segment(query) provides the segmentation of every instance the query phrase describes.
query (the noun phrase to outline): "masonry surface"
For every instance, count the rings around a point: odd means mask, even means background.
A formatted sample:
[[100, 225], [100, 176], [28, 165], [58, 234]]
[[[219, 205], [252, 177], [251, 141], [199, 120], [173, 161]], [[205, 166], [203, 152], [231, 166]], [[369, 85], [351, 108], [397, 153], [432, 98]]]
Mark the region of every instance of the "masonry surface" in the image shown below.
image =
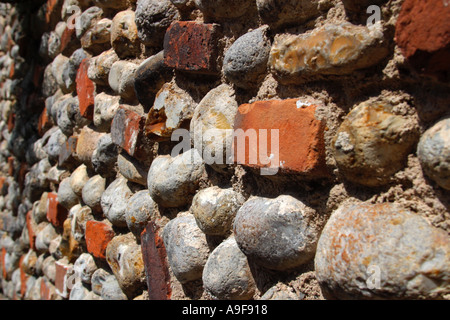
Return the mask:
[[[244, 0], [222, 1], [200, 0], [25, 0], [0, 2], [0, 298], [20, 300], [191, 300], [450, 299], [450, 7], [446, 1], [396, 0]], [[366, 8], [372, 4], [379, 8], [380, 20], [375, 23]], [[182, 140], [178, 132], [189, 132], [190, 141]], [[229, 132], [245, 132], [242, 140]]]

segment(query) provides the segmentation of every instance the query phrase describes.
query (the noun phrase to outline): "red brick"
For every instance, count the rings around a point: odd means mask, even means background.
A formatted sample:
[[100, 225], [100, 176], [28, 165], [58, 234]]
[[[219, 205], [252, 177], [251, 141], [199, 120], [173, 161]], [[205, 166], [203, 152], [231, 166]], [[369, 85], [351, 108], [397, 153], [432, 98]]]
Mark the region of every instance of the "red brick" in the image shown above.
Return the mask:
[[7, 252], [5, 248], [3, 248], [1, 249], [0, 260], [0, 266], [2, 271], [2, 275], [3, 279], [7, 280], [8, 275], [7, 274], [5, 263], [5, 257]]
[[102, 222], [94, 221], [86, 221], [86, 230], [85, 235], [87, 251], [95, 257], [102, 259], [106, 259], [106, 248], [108, 244], [114, 237], [114, 232], [110, 226]]
[[81, 63], [78, 70], [76, 78], [76, 86], [79, 103], [80, 115], [90, 120], [93, 120], [94, 108], [95, 86], [94, 82], [88, 78], [89, 59], [84, 59]]
[[10, 68], [9, 77], [10, 79], [14, 79], [15, 71], [15, 64], [16, 63], [12, 62]]
[[35, 87], [35, 88], [39, 88], [42, 86], [43, 76], [45, 69], [43, 66], [37, 65], [36, 64], [34, 71], [32, 81]]
[[24, 162], [22, 162], [20, 166], [18, 176], [17, 178], [19, 185], [20, 190], [23, 191], [24, 187], [25, 179], [25, 177], [29, 170], [28, 169], [28, 164]]
[[8, 184], [6, 183], [5, 185], [6, 179], [6, 178], [2, 176], [1, 178], [0, 176], [0, 195], [4, 195], [3, 196], [7, 194]]
[[168, 267], [166, 250], [162, 239], [159, 235], [159, 227], [154, 222], [150, 222], [142, 233], [141, 236], [141, 247], [144, 263], [148, 288], [149, 300], [170, 300], [171, 296], [170, 276]]
[[43, 277], [41, 283], [40, 292], [41, 300], [56, 300], [57, 296], [56, 291], [54, 286], [48, 279], [44, 278]]
[[13, 176], [15, 172], [14, 163], [15, 158], [13, 156], [9, 156], [7, 162], [8, 160], [8, 174], [9, 176]]
[[58, 261], [55, 264], [55, 285], [56, 293], [60, 295], [60, 296], [64, 298], [68, 298], [70, 291], [70, 290], [67, 286], [67, 276], [66, 278], [67, 273], [71, 270], [71, 266], [62, 263]]
[[167, 66], [183, 71], [190, 71], [200, 73], [216, 73], [218, 70], [216, 63], [218, 52], [218, 34], [219, 25], [215, 24], [205, 24], [192, 21], [176, 21], [168, 28], [164, 39], [164, 61]]
[[61, 52], [66, 56], [71, 56], [74, 51], [81, 46], [80, 41], [76, 38], [75, 29], [76, 28], [70, 28], [68, 25], [61, 36]]
[[63, 227], [64, 222], [66, 219], [68, 215], [68, 213], [67, 209], [62, 206], [59, 202], [57, 198], [57, 194], [53, 193], [48, 193], [47, 204], [47, 219], [53, 226], [58, 227]]
[[146, 118], [133, 111], [120, 107], [113, 119], [111, 129], [111, 138], [114, 143], [122, 148], [131, 156], [135, 156], [142, 152], [145, 147], [143, 141]]
[[46, 26], [48, 29], [53, 30], [59, 20], [60, 20], [61, 16], [61, 12], [63, 1], [61, 0], [47, 0], [45, 14], [45, 18]]
[[8, 132], [12, 132], [13, 128], [14, 130], [15, 124], [15, 117], [16, 117], [15, 113], [10, 113], [9, 118], [8, 116], [8, 121], [7, 126]]
[[36, 238], [36, 233], [35, 231], [37, 227], [37, 225], [33, 218], [32, 213], [32, 211], [29, 211], [26, 216], [26, 226], [28, 230], [29, 240], [30, 247], [32, 250], [36, 250], [35, 244]]
[[51, 118], [48, 117], [47, 110], [45, 107], [39, 118], [38, 127], [38, 134], [42, 137], [53, 125]]
[[416, 70], [425, 74], [434, 76], [441, 80], [447, 81], [450, 80], [450, 6], [445, 4], [445, 1], [406, 0], [403, 4], [397, 21], [395, 38], [398, 45], [407, 59]]
[[[325, 124], [315, 117], [316, 106], [297, 106], [298, 99], [290, 99], [288, 100], [258, 101], [252, 104], [245, 104], [240, 106], [235, 120], [234, 129], [241, 129], [245, 132], [250, 129], [256, 130], [257, 135], [260, 129], [267, 129], [267, 141], [262, 142], [267, 146], [267, 156], [274, 153], [276, 149], [272, 149], [272, 144], [270, 130], [279, 129], [279, 163], [273, 164], [279, 167], [279, 172], [284, 173], [304, 175], [312, 178], [328, 176], [325, 160], [324, 134]], [[249, 156], [251, 151], [259, 155], [259, 138], [257, 143], [250, 144], [247, 140], [243, 149], [241, 145], [236, 144], [236, 139], [234, 140], [235, 162], [258, 169], [270, 167], [270, 164], [262, 164], [258, 155], [255, 164]], [[241, 151], [237, 152], [239, 147]], [[241, 158], [237, 157], [241, 154]]]

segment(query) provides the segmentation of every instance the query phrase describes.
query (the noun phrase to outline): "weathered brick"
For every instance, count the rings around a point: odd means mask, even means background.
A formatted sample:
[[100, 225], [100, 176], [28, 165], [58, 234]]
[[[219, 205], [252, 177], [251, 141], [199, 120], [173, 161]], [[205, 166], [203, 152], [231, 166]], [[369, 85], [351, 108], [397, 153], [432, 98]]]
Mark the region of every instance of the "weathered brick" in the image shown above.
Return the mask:
[[32, 211], [29, 211], [26, 216], [26, 226], [28, 231], [29, 239], [29, 243], [30, 247], [32, 250], [36, 250], [35, 244], [36, 240], [36, 236], [37, 224], [34, 219], [33, 216]]
[[171, 294], [170, 278], [167, 260], [167, 256], [166, 251], [162, 237], [159, 236], [159, 227], [154, 222], [150, 222], [142, 233], [141, 236], [141, 245], [148, 288], [149, 300], [170, 300]]
[[217, 47], [219, 25], [215, 24], [205, 24], [192, 21], [178, 21], [171, 24], [166, 33], [164, 40], [164, 61], [167, 66], [183, 71], [188, 71], [207, 74], [216, 73], [218, 69], [216, 64], [216, 60], [218, 52], [218, 45]]
[[114, 236], [114, 232], [108, 224], [101, 222], [91, 220], [86, 222], [86, 230], [85, 237], [86, 241], [87, 251], [95, 257], [102, 259], [106, 259], [106, 250], [108, 243], [112, 240]]
[[58, 227], [63, 227], [64, 222], [66, 219], [68, 215], [68, 213], [67, 209], [62, 206], [59, 202], [57, 198], [57, 194], [52, 192], [48, 193], [47, 202], [47, 219], [53, 226]]
[[[271, 166], [267, 159], [262, 160], [259, 155], [261, 144], [267, 146], [267, 156], [262, 152], [263, 156], [275, 159], [277, 150], [273, 148], [276, 140], [272, 141], [272, 130], [279, 130], [279, 149], [277, 163], [272, 164], [272, 167], [279, 167], [280, 171], [286, 173], [299, 174], [311, 177], [323, 177], [328, 175], [325, 160], [324, 135], [325, 124], [315, 117], [316, 105], [303, 104], [301, 100], [295, 99], [287, 100], [258, 101], [252, 104], [245, 104], [240, 106], [235, 120], [234, 129], [241, 129], [245, 132], [249, 130], [255, 130], [255, 136], [259, 135], [261, 129], [267, 129], [267, 141], [260, 141], [264, 136], [257, 137], [257, 141], [247, 143], [243, 146], [234, 139], [233, 146], [235, 153], [235, 161], [249, 167], [258, 168], [267, 168]], [[257, 159], [252, 159], [251, 154], [257, 155]]]
[[94, 108], [95, 86], [94, 82], [89, 79], [88, 75], [89, 63], [89, 59], [84, 59], [81, 63], [78, 70], [76, 78], [77, 89], [77, 93], [79, 101], [79, 107], [81, 116], [93, 121]]
[[78, 138], [74, 136], [68, 138], [66, 142], [61, 146], [61, 148], [58, 161], [58, 165], [62, 168], [70, 168], [76, 165], [76, 160], [74, 156], [75, 155], [77, 146]]
[[60, 42], [61, 44], [60, 49], [62, 54], [66, 56], [71, 56], [73, 52], [79, 48], [80, 46], [80, 42], [78, 38], [76, 36], [75, 28], [71, 28], [67, 26], [61, 36]]
[[64, 0], [47, 0], [47, 2], [45, 5], [45, 20], [46, 28], [49, 30], [53, 30], [57, 23], [60, 21], [61, 17], [61, 11]]
[[6, 254], [7, 253], [6, 248], [2, 248], [1, 250], [0, 261], [0, 268], [1, 266], [2, 275], [3, 279], [7, 280], [7, 276], [8, 276], [5, 264], [5, 260]]
[[111, 136], [114, 143], [122, 148], [131, 156], [138, 155], [142, 150], [143, 152], [144, 145], [142, 140], [145, 126], [146, 118], [135, 112], [122, 107], [120, 107], [112, 122], [111, 131]]
[[38, 125], [38, 134], [42, 137], [53, 125], [51, 118], [48, 117], [47, 108], [44, 108], [44, 109], [39, 118]]
[[41, 283], [40, 292], [41, 300], [56, 300], [58, 295], [57, 296], [56, 290], [54, 286], [47, 278], [43, 277]]
[[29, 170], [28, 165], [26, 162], [22, 162], [20, 165], [17, 178], [17, 182], [18, 182], [21, 193], [24, 188], [25, 184], [25, 177]]
[[60, 296], [64, 298], [68, 298], [70, 293], [70, 288], [68, 288], [68, 276], [70, 276], [70, 273], [72, 269], [72, 266], [68, 265], [62, 261], [56, 261], [55, 266], [55, 285], [56, 293], [60, 295]]
[[7, 125], [8, 132], [12, 132], [12, 130], [13, 130], [15, 126], [16, 114], [14, 113], [10, 113], [8, 118]]
[[7, 162], [8, 160], [8, 175], [10, 176], [14, 176], [15, 170], [15, 158], [13, 156], [9, 156], [11, 157], [8, 157]]
[[425, 74], [434, 76], [441, 80], [446, 81], [450, 80], [450, 7], [446, 1], [432, 1], [406, 0], [403, 4], [397, 21], [395, 38], [397, 43], [404, 55], [415, 69], [420, 72]]

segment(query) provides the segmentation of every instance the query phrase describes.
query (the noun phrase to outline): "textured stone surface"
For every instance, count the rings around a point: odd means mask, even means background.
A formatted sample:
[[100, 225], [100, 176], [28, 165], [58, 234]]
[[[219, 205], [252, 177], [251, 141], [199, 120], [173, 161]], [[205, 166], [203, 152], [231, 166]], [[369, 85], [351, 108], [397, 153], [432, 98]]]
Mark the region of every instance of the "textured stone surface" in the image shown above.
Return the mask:
[[257, 0], [256, 3], [258, 10], [258, 12], [264, 22], [276, 28], [284, 26], [301, 24], [319, 15], [323, 9], [323, 11], [330, 7], [331, 3], [330, 1], [310, 0], [288, 1], [290, 0]]
[[262, 27], [247, 33], [237, 39], [233, 44], [226, 52], [224, 57], [223, 70], [225, 76], [232, 82], [239, 87], [244, 88], [248, 88], [255, 87], [262, 79], [267, 69], [267, 64], [270, 52], [270, 41], [267, 37], [267, 26]]
[[217, 19], [226, 18], [236, 18], [244, 15], [251, 4], [252, 0], [220, 0], [216, 1], [212, 0], [194, 0], [196, 7], [200, 9], [205, 16], [210, 17], [219, 18]]
[[82, 196], [83, 202], [95, 211], [101, 210], [101, 197], [105, 189], [106, 185], [106, 181], [101, 175], [97, 175], [92, 177], [87, 181], [82, 190]]
[[82, 190], [85, 184], [88, 182], [89, 178], [87, 171], [87, 167], [83, 164], [73, 171], [70, 178], [70, 185], [73, 191], [77, 196], [81, 197], [82, 195]]
[[147, 46], [154, 47], [162, 47], [165, 32], [172, 22], [180, 18], [179, 12], [169, 0], [138, 0], [136, 6], [136, 16], [135, 20], [138, 30], [138, 35], [141, 42]]
[[96, 21], [100, 20], [103, 15], [103, 11], [101, 8], [93, 6], [84, 11], [83, 12], [78, 19], [75, 20], [75, 26], [76, 34], [77, 38], [81, 38], [84, 34], [91, 26], [95, 24]]
[[140, 184], [140, 185], [147, 186], [147, 178], [149, 167], [139, 162], [125, 153], [118, 155], [117, 163], [118, 169], [121, 175], [125, 177], [129, 181]]
[[92, 209], [87, 206], [82, 206], [79, 204], [71, 208], [69, 212], [69, 217], [71, 220], [71, 232], [73, 237], [77, 242], [81, 243], [85, 243], [86, 225], [87, 221], [94, 220], [94, 216], [92, 214]]
[[108, 81], [111, 88], [124, 99], [133, 101], [135, 100], [134, 81], [134, 75], [138, 65], [130, 62], [124, 61], [116, 61], [112, 66], [110, 70]]
[[[270, 175], [278, 172], [302, 175], [309, 178], [319, 178], [327, 176], [328, 172], [325, 163], [325, 154], [324, 137], [325, 123], [316, 118], [315, 112], [317, 108], [316, 104], [296, 99], [282, 100], [258, 101], [252, 104], [245, 104], [240, 106], [234, 124], [234, 130], [240, 129], [251, 138], [248, 143], [243, 143], [243, 136], [239, 135], [233, 140], [235, 156], [234, 160], [238, 163], [251, 167], [268, 170], [265, 174]], [[260, 129], [267, 130], [267, 140], [261, 135]], [[267, 145], [265, 150], [257, 143], [264, 138], [262, 145]], [[259, 134], [259, 140], [254, 139]]]
[[111, 274], [106, 271], [105, 269], [99, 268], [92, 274], [91, 281], [92, 292], [98, 295], [101, 295], [102, 289], [103, 284]]
[[106, 189], [102, 195], [101, 200], [101, 204], [102, 210], [106, 218], [114, 225], [120, 227], [126, 227], [126, 212], [128, 205], [128, 200], [133, 194], [127, 184], [127, 180], [123, 177], [119, 177], [111, 183]]
[[137, 27], [135, 21], [135, 15], [134, 11], [126, 10], [127, 11], [122, 11], [116, 14], [112, 21], [111, 32], [111, 44], [117, 55], [121, 58], [125, 58], [137, 55], [140, 51], [140, 44], [138, 36], [138, 32]]
[[225, 235], [231, 231], [233, 222], [236, 214], [238, 210], [245, 201], [244, 197], [231, 189], [222, 189], [218, 187], [210, 187], [199, 191], [194, 197], [190, 211], [194, 216], [199, 227], [206, 235]]
[[111, 227], [111, 226], [105, 223], [96, 221], [86, 221], [86, 243], [87, 251], [91, 254], [96, 258], [102, 259], [106, 259], [106, 251], [108, 243], [112, 240], [114, 236], [114, 232]]
[[81, 129], [78, 137], [78, 141], [76, 151], [77, 158], [88, 166], [92, 166], [92, 156], [97, 146], [100, 139], [105, 133], [99, 133], [90, 128], [86, 126]]
[[127, 225], [129, 230], [139, 239], [141, 234], [149, 222], [159, 217], [158, 211], [156, 204], [150, 196], [148, 190], [143, 190], [136, 193], [131, 197], [129, 198], [125, 215]]
[[90, 285], [92, 276], [97, 269], [97, 267], [94, 259], [92, 255], [86, 253], [82, 253], [77, 259], [74, 264], [73, 268], [75, 273], [79, 276], [81, 281]]
[[173, 131], [187, 125], [194, 113], [195, 103], [191, 96], [184, 90], [180, 88], [174, 83], [166, 83], [157, 94], [153, 106], [148, 113], [145, 126], [146, 135], [152, 134], [159, 137], [170, 138]]
[[450, 32], [450, 8], [446, 1], [426, 2], [414, 0], [409, 0], [404, 2], [397, 21], [395, 38], [398, 45], [413, 67], [418, 71], [435, 77], [443, 81], [449, 81], [450, 64], [447, 58], [450, 52], [450, 38], [448, 35]]
[[167, 251], [168, 260], [172, 271], [177, 279], [182, 283], [186, 283], [190, 281], [196, 280], [202, 277], [202, 272], [210, 252], [205, 235], [197, 226], [195, 219], [191, 214], [186, 216], [178, 217], [172, 220], [164, 227], [163, 234], [164, 245]]
[[236, 216], [233, 227], [236, 240], [239, 247], [248, 257], [253, 259], [259, 264], [269, 269], [282, 270], [297, 267], [311, 260], [314, 256], [320, 231], [317, 213], [302, 202], [290, 196], [283, 195], [273, 199], [258, 197], [251, 197], [239, 210]]
[[346, 10], [356, 13], [360, 13], [366, 10], [369, 6], [374, 5], [380, 5], [388, 1], [386, 0], [342, 0], [343, 3]]
[[164, 62], [167, 66], [183, 71], [211, 74], [217, 72], [216, 57], [217, 59], [217, 46], [219, 26], [215, 24], [204, 24], [191, 21], [175, 22], [171, 24], [166, 33], [164, 40]]
[[115, 114], [119, 108], [120, 104], [119, 103], [120, 97], [116, 96], [109, 95], [106, 93], [102, 92], [95, 96], [94, 112], [93, 121], [95, 126], [98, 131], [104, 132], [108, 132], [111, 128], [111, 124]]
[[97, 173], [101, 174], [106, 177], [114, 175], [117, 160], [118, 152], [118, 148], [116, 144], [112, 141], [111, 134], [104, 134], [99, 140], [97, 146], [92, 155], [92, 165], [94, 169]]
[[157, 54], [150, 57], [145, 60], [140, 64], [135, 73], [135, 78], [134, 85], [137, 98], [142, 105], [148, 109], [152, 107], [156, 94], [166, 82], [172, 78], [172, 70], [164, 64], [164, 51], [162, 51]]
[[71, 186], [71, 179], [70, 177], [63, 180], [62, 180], [59, 186], [58, 191], [58, 202], [64, 207], [69, 210], [72, 207], [78, 203], [78, 197], [73, 190]]
[[76, 78], [78, 69], [80, 65], [83, 60], [89, 58], [89, 55], [81, 48], [74, 51], [70, 57], [62, 72], [62, 79], [66, 88], [72, 92], [76, 90]]
[[107, 277], [102, 286], [101, 293], [101, 298], [105, 300], [127, 300], [127, 296], [125, 294], [122, 290], [115, 276], [111, 275], [111, 276]]
[[450, 190], [450, 119], [445, 119], [438, 122], [424, 133], [420, 140], [417, 151], [418, 156], [424, 170], [429, 177], [435, 181], [438, 185], [447, 190]]
[[88, 78], [97, 84], [102, 85], [107, 85], [108, 81], [109, 73], [112, 66], [115, 62], [119, 60], [119, 58], [113, 49], [111, 49], [101, 53], [101, 54], [95, 57], [91, 58], [89, 65], [88, 72]]
[[371, 28], [353, 25], [348, 23], [328, 24], [309, 32], [299, 35], [283, 35], [276, 37], [270, 53], [269, 64], [274, 74], [284, 83], [308, 80], [313, 76], [324, 75], [348, 75], [356, 70], [367, 68], [376, 64], [386, 57], [388, 53], [386, 45], [383, 41], [383, 36], [381, 25], [377, 24]]
[[238, 105], [235, 99], [235, 93], [231, 86], [223, 84], [208, 92], [195, 109], [190, 126], [191, 137], [194, 142], [194, 146], [201, 155], [207, 164], [220, 166], [222, 164], [227, 164], [232, 163], [231, 154], [232, 139], [233, 139], [231, 130], [233, 126], [237, 112]]
[[449, 276], [450, 242], [446, 233], [432, 227], [422, 218], [394, 204], [383, 204], [361, 204], [350, 206], [343, 206], [333, 213], [323, 231], [319, 241], [315, 261], [315, 267], [317, 278], [325, 295], [332, 298], [351, 299], [375, 299], [380, 298], [403, 299], [426, 299], [442, 297], [450, 291]]
[[164, 207], [178, 207], [186, 205], [190, 202], [198, 187], [200, 179], [204, 171], [204, 166], [203, 161], [196, 150], [192, 149], [173, 158], [169, 156], [159, 156], [153, 161], [148, 174], [148, 186], [150, 195], [155, 202]]
[[110, 19], [104, 18], [95, 23], [90, 29], [88, 29], [80, 39], [82, 48], [93, 55], [97, 55], [110, 48], [111, 46], [111, 32], [112, 22]]
[[251, 299], [256, 291], [256, 284], [254, 279], [246, 257], [239, 248], [234, 238], [230, 237], [215, 248], [209, 257], [204, 268], [202, 278], [206, 292], [215, 299], [224, 300], [244, 300]]
[[346, 179], [359, 184], [369, 186], [378, 186], [388, 183], [392, 175], [405, 166], [407, 154], [411, 152], [414, 144], [417, 140], [417, 124], [412, 120], [406, 117], [397, 115], [392, 112], [394, 107], [383, 102], [365, 102], [358, 106], [349, 113], [339, 129], [333, 141], [334, 155], [339, 169]]
[[129, 298], [133, 298], [142, 292], [143, 286], [145, 282], [145, 276], [144, 265], [140, 246], [135, 243], [134, 238], [131, 234], [126, 235], [120, 235], [111, 240], [106, 249], [106, 257], [108, 264], [113, 272], [122, 290]]

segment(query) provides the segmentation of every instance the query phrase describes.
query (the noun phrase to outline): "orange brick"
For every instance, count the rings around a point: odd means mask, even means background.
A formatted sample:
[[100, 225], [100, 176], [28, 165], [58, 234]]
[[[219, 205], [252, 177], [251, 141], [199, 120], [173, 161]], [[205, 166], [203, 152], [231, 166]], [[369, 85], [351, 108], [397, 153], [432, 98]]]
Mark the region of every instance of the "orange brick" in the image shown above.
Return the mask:
[[89, 59], [84, 59], [81, 63], [78, 70], [76, 78], [76, 86], [79, 103], [80, 115], [90, 120], [93, 120], [94, 110], [95, 86], [94, 82], [88, 78]]
[[53, 226], [58, 227], [63, 227], [64, 222], [68, 216], [68, 212], [66, 208], [65, 208], [58, 202], [57, 198], [57, 194], [53, 193], [48, 193], [47, 206], [47, 219]]
[[[254, 168], [269, 168], [271, 164], [264, 164], [259, 157], [260, 147], [259, 129], [267, 129], [267, 141], [262, 141], [267, 147], [266, 154], [268, 158], [277, 151], [272, 144], [272, 130], [279, 130], [279, 163], [274, 163], [274, 167], [278, 166], [281, 173], [299, 174], [314, 178], [328, 176], [325, 159], [324, 134], [325, 124], [315, 117], [316, 105], [297, 104], [298, 99], [290, 99], [288, 100], [258, 101], [252, 104], [245, 104], [240, 106], [235, 120], [234, 129], [241, 129], [245, 132], [252, 130], [256, 131], [257, 142], [246, 141], [245, 146], [236, 144], [238, 140], [234, 140], [235, 162]], [[256, 153], [256, 161], [249, 156]]]
[[108, 244], [114, 237], [114, 232], [110, 226], [102, 222], [95, 221], [87, 221], [86, 226], [85, 238], [86, 240], [87, 251], [95, 257], [102, 259], [106, 259], [106, 248]]

